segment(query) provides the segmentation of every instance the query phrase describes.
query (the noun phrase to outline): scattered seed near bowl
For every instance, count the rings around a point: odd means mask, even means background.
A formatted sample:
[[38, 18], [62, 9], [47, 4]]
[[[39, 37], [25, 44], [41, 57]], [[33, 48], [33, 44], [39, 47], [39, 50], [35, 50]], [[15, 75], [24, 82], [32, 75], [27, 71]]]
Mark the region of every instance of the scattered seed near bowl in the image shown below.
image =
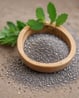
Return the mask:
[[[69, 65], [70, 66], [68, 66], [62, 70], [61, 71], [48, 74], [49, 73], [43, 73], [37, 72], [32, 70], [26, 66], [25, 65], [22, 61], [17, 55], [12, 56], [8, 58], [7, 59], [7, 63], [4, 64], [6, 66], [5, 69], [6, 73], [5, 71], [5, 74], [3, 70], [3, 74], [5, 77], [3, 78], [12, 81], [13, 85], [16, 85], [16, 83], [18, 87], [22, 86], [23, 89], [30, 89], [34, 91], [34, 90], [38, 90], [40, 91], [41, 89], [47, 91], [49, 90], [50, 93], [50, 91], [49, 87], [55, 89], [54, 87], [58, 87], [58, 88], [60, 87], [58, 86], [63, 87], [65, 86], [66, 88], [68, 83], [68, 87], [70, 85], [74, 86], [72, 85], [76, 84], [77, 81], [75, 80], [79, 80], [79, 35], [71, 30], [73, 30], [74, 29], [69, 30], [71, 31], [71, 33], [75, 40], [77, 48], [76, 49], [76, 53], [75, 57], [74, 57]], [[3, 65], [1, 66], [5, 67]]]
[[29, 36], [27, 40], [25, 40], [24, 45], [24, 51], [27, 56], [28, 54], [28, 57], [36, 61], [43, 63], [51, 63], [59, 61], [65, 58], [65, 56], [66, 58], [69, 52], [69, 49], [66, 43], [62, 40], [56, 36], [48, 33], [38, 33], [36, 34], [31, 34], [33, 35]]

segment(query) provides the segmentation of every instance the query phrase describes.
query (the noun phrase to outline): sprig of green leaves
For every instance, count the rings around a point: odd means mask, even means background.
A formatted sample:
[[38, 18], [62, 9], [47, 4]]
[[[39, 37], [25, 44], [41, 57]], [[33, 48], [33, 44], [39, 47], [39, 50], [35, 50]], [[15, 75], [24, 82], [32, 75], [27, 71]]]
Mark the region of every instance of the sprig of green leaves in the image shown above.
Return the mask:
[[43, 29], [45, 20], [45, 15], [43, 9], [40, 7], [36, 9], [36, 14], [37, 20], [32, 19], [28, 20], [27, 25], [29, 25], [30, 26], [32, 30], [39, 30]]
[[23, 22], [19, 21], [17, 21], [16, 25], [12, 22], [8, 21], [7, 24], [7, 26], [3, 28], [0, 32], [0, 44], [2, 45], [6, 45], [15, 46], [17, 41], [17, 36], [18, 38], [19, 33], [24, 27], [25, 26], [27, 25]]
[[[39, 30], [43, 29], [43, 28], [45, 24], [45, 15], [43, 9], [44, 8], [38, 7], [36, 10], [36, 17], [37, 19], [36, 20], [34, 19], [27, 20], [29, 21], [26, 23], [23, 22], [18, 20], [18, 22], [17, 20], [15, 25], [14, 23], [9, 21], [7, 22], [7, 26], [3, 28], [0, 32], [0, 44], [4, 45], [8, 45], [12, 46], [16, 45], [17, 39], [20, 31], [27, 25], [29, 25], [32, 30]], [[50, 20], [50, 24], [55, 23], [57, 27], [58, 26], [59, 26], [63, 24], [67, 19], [68, 15], [65, 13], [61, 14], [57, 16], [57, 14], [55, 6], [52, 2], [49, 2], [47, 6], [47, 10]]]
[[[59, 26], [63, 24], [67, 19], [68, 15], [65, 13], [62, 14], [57, 16], [56, 8], [54, 4], [51, 2], [49, 2], [47, 6], [47, 10], [50, 20], [51, 25], [53, 23], [55, 23], [57, 27], [58, 26]], [[43, 29], [45, 22], [45, 15], [43, 10], [44, 9], [40, 7], [36, 9], [36, 14], [37, 20], [32, 19], [27, 22], [27, 24], [32, 28], [30, 29], [37, 30]]]

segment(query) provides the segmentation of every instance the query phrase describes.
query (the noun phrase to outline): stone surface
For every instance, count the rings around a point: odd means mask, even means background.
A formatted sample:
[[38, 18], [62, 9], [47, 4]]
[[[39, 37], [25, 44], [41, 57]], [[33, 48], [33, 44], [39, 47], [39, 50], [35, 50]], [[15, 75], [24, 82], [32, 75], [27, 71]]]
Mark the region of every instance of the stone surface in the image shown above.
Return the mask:
[[[14, 82], [15, 74], [15, 73], [12, 72], [13, 78], [10, 78], [9, 71], [8, 73], [7, 69], [14, 65], [12, 65], [12, 60], [9, 59], [14, 59], [16, 57], [18, 58], [17, 50], [15, 46], [15, 48], [6, 47], [2, 46], [0, 46], [0, 97], [3, 98], [52, 98], [52, 95], [55, 98], [78, 98], [79, 96], [79, 76], [73, 81], [69, 81], [71, 82], [64, 84], [66, 85], [57, 85], [53, 87], [49, 87], [49, 84], [46, 90], [46, 88], [42, 89], [30, 88], [26, 83], [26, 87], [22, 82], [17, 82], [21, 80], [15, 81]], [[10, 20], [15, 22], [15, 21], [19, 19], [20, 20], [26, 21], [30, 18], [36, 17], [35, 16], [35, 9], [37, 6], [41, 6], [45, 8], [43, 9], [46, 9], [46, 6], [49, 0], [40, 0], [41, 1], [35, 0], [4, 0], [0, 0], [0, 30], [6, 23], [6, 21]], [[66, 12], [70, 15], [69, 16], [67, 23], [64, 26], [70, 31], [77, 42], [78, 44], [79, 36], [78, 38], [79, 34], [79, 1], [77, 0], [50, 0], [54, 2], [58, 10], [58, 13], [62, 12]], [[77, 58], [75, 58], [78, 66], [79, 64], [79, 58], [78, 60], [79, 54], [78, 46], [77, 49]], [[77, 65], [73, 61], [74, 67]], [[16, 74], [18, 74], [18, 70], [17, 68], [17, 72]], [[38, 72], [37, 76], [37, 78], [39, 74]], [[46, 16], [47, 20], [49, 19]], [[34, 74], [33, 72], [33, 76], [35, 76]], [[26, 73], [29, 74], [31, 73]], [[73, 71], [72, 69], [71, 71]], [[77, 70], [78, 72], [78, 69]], [[50, 74], [49, 75], [50, 77]], [[22, 78], [21, 79], [22, 81]]]

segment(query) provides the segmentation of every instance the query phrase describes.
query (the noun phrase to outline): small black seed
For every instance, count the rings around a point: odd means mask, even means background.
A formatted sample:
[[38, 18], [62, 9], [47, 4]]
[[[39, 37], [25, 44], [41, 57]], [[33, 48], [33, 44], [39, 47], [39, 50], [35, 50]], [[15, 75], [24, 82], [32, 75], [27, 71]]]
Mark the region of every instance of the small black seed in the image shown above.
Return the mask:
[[63, 59], [68, 55], [69, 51], [68, 47], [64, 41], [63, 41], [59, 38], [51, 34], [46, 34], [48, 33], [44, 34], [43, 33], [41, 34], [37, 33], [39, 34], [34, 34], [30, 36], [29, 37], [25, 42], [24, 45], [24, 52], [32, 59], [39, 62], [48, 63], [56, 62]]

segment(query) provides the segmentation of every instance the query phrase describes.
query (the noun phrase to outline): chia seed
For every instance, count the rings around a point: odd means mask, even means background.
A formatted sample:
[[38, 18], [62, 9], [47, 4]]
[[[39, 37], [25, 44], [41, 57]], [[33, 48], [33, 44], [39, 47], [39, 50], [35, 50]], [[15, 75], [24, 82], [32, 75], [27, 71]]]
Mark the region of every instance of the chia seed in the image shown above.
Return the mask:
[[63, 59], [68, 55], [69, 51], [68, 47], [65, 42], [61, 40], [61, 39], [54, 35], [46, 33], [45, 34], [41, 33], [42, 34], [36, 33], [38, 34], [31, 34], [33, 35], [29, 36], [27, 40], [25, 40], [24, 45], [24, 51], [28, 57], [36, 61], [44, 63], [51, 63], [56, 62]]
[[[21, 60], [17, 55], [12, 57], [8, 59], [7, 64], [8, 68], [7, 69], [6, 68], [7, 72], [5, 76], [12, 81], [14, 82], [12, 83], [17, 83], [19, 87], [21, 83], [22, 87], [26, 88], [33, 89], [33, 88], [38, 90], [39, 89], [43, 89], [48, 90], [49, 86], [50, 88], [53, 87], [58, 87], [56, 86], [60, 87], [59, 86], [61, 87], [61, 85], [71, 84], [71, 86], [74, 81], [75, 83], [75, 80], [79, 79], [79, 35], [78, 37], [77, 33], [72, 32], [72, 34], [75, 39], [77, 45], [76, 45], [77, 47], [76, 54], [75, 56], [68, 66], [62, 70], [61, 71], [48, 74], [49, 73], [42, 73], [34, 71], [27, 67]], [[62, 51], [62, 48], [61, 49]]]

